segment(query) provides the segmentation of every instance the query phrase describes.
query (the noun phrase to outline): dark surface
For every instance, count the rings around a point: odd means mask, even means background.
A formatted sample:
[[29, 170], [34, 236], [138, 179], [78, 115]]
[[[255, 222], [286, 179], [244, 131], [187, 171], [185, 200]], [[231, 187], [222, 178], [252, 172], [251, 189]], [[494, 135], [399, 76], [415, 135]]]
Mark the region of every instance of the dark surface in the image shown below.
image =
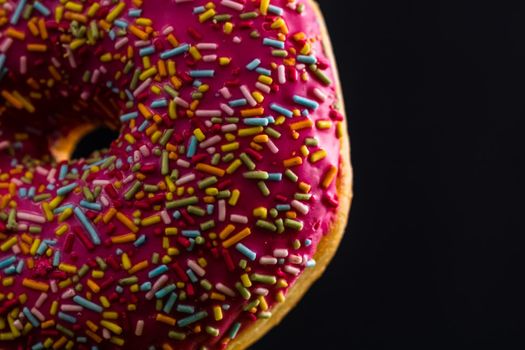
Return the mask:
[[524, 247], [523, 184], [524, 133], [522, 126], [525, 115], [525, 2], [520, 5], [457, 2], [397, 1], [346, 0], [342, 1], [322, 1], [340, 67], [349, 115], [355, 176], [355, 198], [348, 232], [336, 258], [323, 277], [279, 327], [257, 344], [253, 349], [522, 349], [525, 344], [525, 289], [523, 285]]
[[337, 256], [325, 274], [281, 325], [251, 349], [257, 350], [312, 349], [522, 349], [525, 345], [525, 289], [522, 282], [525, 253], [523, 170], [521, 166], [525, 156], [523, 120], [525, 116], [525, 2], [517, 5], [460, 1], [446, 2], [391, 0], [322, 0], [322, 6], [328, 22], [341, 72], [349, 115], [355, 176], [355, 198], [348, 231]]

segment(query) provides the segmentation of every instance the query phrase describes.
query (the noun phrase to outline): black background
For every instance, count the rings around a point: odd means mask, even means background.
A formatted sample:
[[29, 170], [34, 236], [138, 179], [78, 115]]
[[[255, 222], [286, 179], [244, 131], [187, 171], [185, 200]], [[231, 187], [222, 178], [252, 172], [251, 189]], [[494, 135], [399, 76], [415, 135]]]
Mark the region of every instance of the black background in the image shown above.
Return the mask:
[[[336, 51], [348, 110], [355, 178], [355, 197], [347, 234], [335, 259], [323, 277], [282, 323], [255, 346], [252, 350], [283, 349], [523, 349], [525, 342], [524, 246], [525, 242], [523, 184], [525, 93], [525, 2], [494, 1], [485, 3], [479, 1], [321, 0]], [[111, 137], [102, 133], [98, 139]]]
[[321, 1], [333, 40], [347, 102], [355, 173], [355, 197], [348, 231], [337, 256], [325, 275], [281, 324], [252, 349], [522, 349], [525, 345], [525, 291], [523, 287], [524, 247], [523, 180], [525, 97], [525, 3], [494, 2], [373, 0]]

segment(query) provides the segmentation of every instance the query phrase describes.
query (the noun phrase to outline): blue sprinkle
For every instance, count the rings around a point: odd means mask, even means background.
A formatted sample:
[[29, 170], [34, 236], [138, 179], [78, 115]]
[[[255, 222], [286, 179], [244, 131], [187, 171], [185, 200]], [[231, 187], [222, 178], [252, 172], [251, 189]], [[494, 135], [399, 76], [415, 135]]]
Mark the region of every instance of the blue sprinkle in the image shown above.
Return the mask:
[[132, 119], [134, 119], [138, 117], [139, 116], [138, 112], [132, 112], [120, 116], [121, 123], [122, 122], [126, 122]]
[[23, 309], [23, 313], [29, 321], [35, 328], [40, 326], [40, 322], [39, 321], [31, 312], [27, 307], [24, 307]]
[[308, 64], [309, 65], [318, 63], [317, 62], [317, 58], [314, 56], [298, 55], [296, 60], [302, 63]]
[[169, 314], [171, 311], [178, 297], [179, 296], [175, 293], [172, 293], [164, 306], [163, 311], [167, 314]]
[[241, 243], [237, 243], [236, 246], [236, 250], [243, 254], [244, 255], [249, 259], [254, 262], [257, 256], [256, 253]]
[[246, 118], [242, 120], [246, 125], [257, 126], [266, 126], [269, 124], [269, 120], [266, 118]]
[[180, 327], [184, 327], [191, 324], [195, 322], [197, 322], [207, 317], [208, 315], [209, 314], [205, 311], [202, 311], [188, 317], [182, 319], [177, 322], [178, 326]]
[[158, 299], [162, 299], [163, 298], [167, 295], [175, 290], [176, 288], [175, 284], [171, 284], [163, 288], [155, 293], [155, 297]]
[[241, 327], [241, 323], [240, 322], [236, 322], [232, 327], [229, 333], [229, 338], [231, 339], [235, 339], [236, 336]]
[[263, 44], [267, 46], [271, 46], [280, 49], [284, 49], [285, 47], [285, 43], [281, 41], [269, 38], [264, 38], [263, 40]]
[[75, 324], [77, 321], [77, 319], [73, 316], [60, 311], [58, 314], [58, 318], [69, 323]]
[[246, 68], [251, 71], [255, 70], [261, 63], [261, 60], [256, 58], [247, 65]]
[[291, 206], [287, 204], [279, 204], [275, 206], [278, 211], [289, 211], [291, 208]]
[[214, 205], [212, 204], [208, 204], [207, 207], [207, 213], [208, 215], [212, 215], [214, 211]]
[[183, 236], [188, 237], [195, 238], [201, 235], [200, 231], [196, 230], [182, 230], [182, 232], [181, 232]]
[[271, 76], [272, 72], [269, 70], [265, 68], [260, 67], [256, 69], [256, 72], [263, 75], [270, 76]]
[[140, 9], [131, 9], [128, 11], [128, 15], [131, 17], [140, 17], [142, 13], [142, 10]]
[[25, 261], [23, 260], [19, 260], [15, 270], [16, 270], [16, 273], [21, 274], [25, 265]]
[[114, 21], [114, 24], [119, 27], [125, 29], [127, 28], [129, 24], [125, 21], [121, 19], [118, 19]]
[[151, 282], [147, 282], [143, 283], [140, 287], [140, 290], [144, 292], [146, 292], [150, 290], [151, 290], [152, 286]]
[[47, 243], [46, 243], [43, 241], [42, 241], [37, 249], [36, 254], [39, 255], [43, 255], [47, 249], [48, 247]]
[[2, 70], [6, 60], [6, 55], [4, 54], [0, 54], [0, 70]]
[[189, 158], [193, 157], [196, 153], [197, 149], [197, 143], [198, 143], [197, 139], [195, 135], [192, 135], [190, 138], [186, 156]]
[[284, 12], [285, 11], [281, 8], [274, 5], [269, 5], [268, 10], [268, 12], [275, 14], [279, 16], [283, 16], [282, 15]]
[[273, 102], [270, 106], [271, 109], [289, 118], [292, 118], [293, 116], [293, 112], [290, 110], [280, 106], [274, 103]]
[[151, 279], [161, 275], [169, 270], [168, 266], [164, 265], [161, 265], [152, 270], [148, 273], [148, 278], [150, 278]]
[[198, 279], [195, 274], [191, 269], [187, 269], [189, 270], [186, 270], [186, 273], [192, 282], [194, 283], [198, 282]]
[[136, 247], [139, 247], [144, 244], [146, 240], [146, 236], [143, 234], [137, 238], [134, 243], [135, 248]]
[[208, 77], [209, 78], [214, 77], [215, 71], [213, 70], [190, 70], [189, 75], [194, 78], [204, 78]]
[[49, 16], [51, 12], [50, 11], [47, 7], [40, 2], [39, 1], [35, 1], [33, 5], [34, 9], [35, 9], [40, 12], [43, 16]]
[[22, 13], [24, 7], [25, 7], [27, 0], [20, 0], [10, 20], [10, 22], [12, 25], [16, 25], [17, 24]]
[[91, 223], [79, 207], [75, 207], [74, 212], [77, 217], [84, 227], [89, 234], [93, 243], [96, 245], [100, 245], [101, 241], [95, 229]]
[[245, 98], [241, 98], [241, 99], [232, 100], [228, 102], [228, 105], [231, 107], [239, 107], [247, 105], [248, 102], [247, 101]]
[[98, 313], [101, 313], [103, 310], [102, 306], [96, 304], [78, 295], [77, 295], [73, 297], [73, 301], [78, 304], [84, 307], [85, 308]]
[[37, 343], [31, 347], [31, 350], [42, 350], [44, 349], [44, 345], [40, 342], [38, 343]]
[[281, 181], [282, 179], [282, 173], [270, 173], [268, 179], [270, 181]]
[[89, 202], [85, 200], [81, 200], [79, 204], [83, 207], [92, 210], [96, 211], [100, 211], [102, 210], [102, 206], [100, 205], [102, 204]]
[[195, 312], [195, 308], [194, 307], [189, 305], [185, 305], [179, 304], [176, 309], [178, 312], [192, 314]]
[[188, 51], [189, 51], [190, 47], [188, 44], [183, 44], [171, 50], [168, 50], [160, 54], [160, 58], [162, 59], [166, 59], [174, 56], [182, 54]]
[[314, 110], [318, 108], [319, 107], [319, 103], [310, 99], [298, 95], [294, 95], [293, 98], [294, 102], [295, 102], [306, 107]]
[[206, 8], [203, 6], [198, 6], [193, 9], [193, 14], [200, 14], [206, 11]]
[[167, 107], [168, 105], [168, 100], [164, 98], [162, 99], [158, 99], [152, 102], [151, 104], [151, 108], [160, 108]]
[[58, 250], [56, 250], [53, 257], [53, 266], [56, 267], [60, 264], [60, 251]]
[[68, 166], [67, 164], [63, 164], [60, 168], [59, 173], [59, 180], [63, 180], [67, 174], [68, 170]]
[[148, 56], [154, 53], [155, 51], [155, 47], [153, 46], [147, 46], [149, 47], [145, 47], [139, 50], [139, 54], [141, 57], [146, 56]]
[[0, 260], [0, 269], [2, 269], [12, 264], [16, 261], [16, 257], [14, 255], [9, 257], [2, 259], [4, 260]]

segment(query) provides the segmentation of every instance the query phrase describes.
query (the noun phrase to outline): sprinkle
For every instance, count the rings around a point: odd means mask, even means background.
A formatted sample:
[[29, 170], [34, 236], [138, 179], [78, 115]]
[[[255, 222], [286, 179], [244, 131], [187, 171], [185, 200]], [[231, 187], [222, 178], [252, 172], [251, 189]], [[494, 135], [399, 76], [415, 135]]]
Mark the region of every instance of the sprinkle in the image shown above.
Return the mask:
[[237, 250], [247, 257], [252, 261], [255, 261], [257, 256], [255, 252], [251, 250], [243, 244], [241, 243], [237, 243], [236, 246], [236, 250]]
[[295, 102], [306, 107], [314, 110], [318, 108], [319, 107], [319, 103], [317, 103], [317, 102], [298, 95], [294, 95], [293, 99], [294, 101]]
[[89, 234], [93, 243], [93, 244], [97, 245], [101, 244], [100, 238], [99, 237], [94, 227], [93, 226], [79, 207], [75, 207], [74, 212], [77, 217], [84, 227]]
[[180, 327], [184, 327], [196, 322], [197, 322], [207, 317], [208, 317], [208, 313], [206, 311], [202, 311], [188, 317], [182, 319], [177, 322], [177, 325]]
[[288, 118], [292, 118], [293, 116], [293, 112], [290, 110], [278, 105], [274, 103], [273, 102], [270, 106], [271, 109], [287, 117]]

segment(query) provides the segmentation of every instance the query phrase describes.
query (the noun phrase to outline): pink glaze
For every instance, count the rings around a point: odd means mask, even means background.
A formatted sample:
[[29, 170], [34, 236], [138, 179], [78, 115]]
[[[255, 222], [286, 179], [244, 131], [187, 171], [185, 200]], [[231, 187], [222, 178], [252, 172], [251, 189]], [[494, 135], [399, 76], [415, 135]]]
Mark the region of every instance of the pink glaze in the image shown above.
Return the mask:
[[[69, 4], [61, 18], [58, 1], [43, 0], [31, 9], [21, 9], [29, 15], [13, 21], [19, 1], [7, 1], [3, 6], [5, 16], [0, 34], [0, 50], [3, 54], [0, 119], [0, 348], [36, 349], [47, 340], [55, 348], [96, 349], [224, 349], [231, 340], [233, 330], [240, 325], [240, 332], [259, 317], [270, 317], [271, 310], [308, 265], [312, 265], [317, 245], [331, 226], [337, 209], [336, 183], [326, 175], [340, 164], [341, 115], [336, 109], [335, 85], [316, 76], [308, 65], [295, 61], [296, 53], [303, 49], [328, 79], [335, 80], [320, 39], [319, 23], [313, 10], [303, 1], [273, 0], [266, 16], [259, 0], [215, 1], [146, 0], [133, 30], [138, 1], [88, 1]], [[121, 127], [121, 134], [108, 150], [86, 160], [54, 163], [46, 146], [86, 122]], [[158, 71], [132, 85], [135, 67], [146, 70], [139, 50], [156, 65], [162, 54], [186, 43], [198, 50], [174, 55], [175, 75]], [[281, 136], [263, 126], [248, 136], [238, 130], [255, 127], [245, 123], [241, 110], [265, 108], [251, 118], [273, 117], [275, 122], [268, 125]], [[271, 55], [275, 47], [263, 44], [263, 38], [277, 39], [280, 32], [288, 55], [286, 59]], [[232, 31], [202, 13], [205, 4], [215, 4], [203, 13], [231, 14]], [[84, 40], [82, 25], [98, 26], [98, 40], [69, 49]], [[174, 283], [176, 289], [155, 297], [146, 283], [157, 284], [163, 281], [161, 289]], [[282, 179], [249, 179], [253, 170], [282, 175]], [[214, 70], [213, 77], [192, 78], [190, 71]], [[243, 161], [233, 172], [224, 172], [245, 153], [253, 163]], [[305, 114], [286, 117], [273, 104]], [[245, 68], [256, 58], [266, 73]], [[195, 152], [188, 152], [192, 134], [199, 138]], [[177, 103], [175, 114], [160, 99]], [[239, 15], [254, 11], [258, 17], [241, 19]], [[114, 39], [104, 28], [121, 29]], [[308, 99], [305, 105], [293, 100], [294, 94]], [[245, 98], [245, 106], [223, 104]], [[114, 18], [108, 18], [120, 4], [126, 5]], [[196, 81], [207, 85], [198, 97]], [[197, 198], [178, 207], [177, 199]], [[284, 173], [290, 168], [298, 179], [294, 181]], [[168, 83], [179, 98], [162, 89]], [[282, 163], [297, 156], [300, 165]], [[270, 193], [264, 195], [257, 182], [264, 183]], [[137, 88], [150, 79], [149, 86], [137, 94]], [[146, 115], [137, 111], [139, 103], [147, 107]], [[270, 224], [266, 229], [256, 225], [258, 219]], [[171, 308], [165, 306], [174, 295], [178, 296]], [[229, 64], [219, 65], [219, 58], [229, 58]], [[229, 224], [236, 226], [232, 233], [224, 233]], [[89, 300], [96, 305], [87, 308], [82, 300]], [[168, 39], [169, 25], [176, 40]], [[127, 61], [135, 66], [123, 72]], [[270, 73], [271, 82], [260, 75]], [[245, 289], [251, 295], [245, 299], [242, 295]], [[205, 185], [197, 183], [213, 176]], [[234, 201], [236, 191], [241, 192], [238, 201]], [[135, 334], [142, 322], [142, 334]], [[317, 144], [305, 141], [315, 137]], [[167, 270], [154, 270], [166, 264]], [[158, 85], [158, 94], [150, 88]], [[272, 276], [262, 280], [257, 275]]]

